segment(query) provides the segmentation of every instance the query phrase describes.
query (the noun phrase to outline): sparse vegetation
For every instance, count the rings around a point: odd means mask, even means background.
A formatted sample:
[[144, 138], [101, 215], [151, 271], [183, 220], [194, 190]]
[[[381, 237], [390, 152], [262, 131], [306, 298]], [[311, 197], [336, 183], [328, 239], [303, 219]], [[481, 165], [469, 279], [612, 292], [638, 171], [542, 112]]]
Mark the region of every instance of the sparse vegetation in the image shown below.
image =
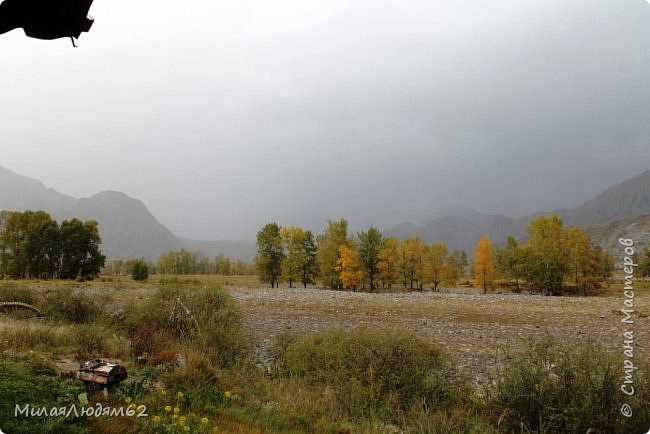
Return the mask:
[[46, 295], [43, 305], [43, 309], [48, 318], [61, 320], [74, 323], [91, 323], [96, 321], [101, 314], [100, 308], [93, 298], [80, 290], [75, 290], [68, 287], [58, 287], [53, 291]]
[[[635, 374], [636, 396], [628, 401], [636, 416], [628, 421], [619, 418], [620, 359], [595, 346], [570, 340], [562, 343], [548, 338], [534, 340], [522, 351], [514, 348], [494, 364], [494, 383], [469, 381], [474, 368], [460, 368], [445, 347], [398, 327], [402, 317], [388, 327], [335, 328], [319, 332], [280, 333], [273, 343], [270, 370], [250, 353], [252, 338], [244, 331], [241, 312], [232, 297], [215, 282], [220, 279], [201, 276], [155, 276], [146, 283], [133, 282], [129, 277], [108, 276], [102, 281], [83, 283], [2, 282], [0, 294], [29, 301], [43, 308], [52, 300], [45, 321], [0, 317], [0, 374], [9, 373], [38, 397], [44, 383], [52, 393], [32, 401], [17, 392], [18, 382], [1, 383], [0, 388], [18, 402], [40, 402], [62, 406], [76, 403], [83, 386], [78, 381], [55, 378], [48, 358], [118, 357], [128, 365], [129, 378], [116, 390], [90, 397], [90, 404], [115, 405], [146, 404], [150, 417], [141, 419], [125, 418], [42, 419], [28, 422], [17, 419], [5, 408], [0, 424], [7, 432], [136, 433], [183, 432], [186, 425], [194, 432], [218, 432], [346, 433], [430, 433], [521, 434], [533, 432], [574, 433], [593, 428], [601, 432], [636, 433], [649, 422], [647, 369], [644, 364]], [[468, 321], [492, 321], [479, 315], [481, 309], [469, 307], [457, 313]], [[510, 313], [499, 318], [499, 324], [519, 324]], [[362, 294], [366, 297], [383, 297], [386, 303], [397, 303], [390, 294]], [[358, 311], [361, 315], [390, 306], [372, 305]], [[415, 303], [433, 319], [437, 310]], [[404, 303], [395, 305], [395, 311], [404, 312]], [[116, 305], [123, 307], [116, 315]]]
[[205, 355], [218, 367], [230, 366], [247, 354], [248, 341], [241, 329], [241, 314], [228, 294], [218, 287], [210, 286], [195, 288], [189, 287], [178, 280], [162, 281], [158, 290], [143, 303], [129, 308], [125, 314], [123, 327], [134, 343], [134, 349], [138, 355], [152, 355], [180, 344], [193, 348]]

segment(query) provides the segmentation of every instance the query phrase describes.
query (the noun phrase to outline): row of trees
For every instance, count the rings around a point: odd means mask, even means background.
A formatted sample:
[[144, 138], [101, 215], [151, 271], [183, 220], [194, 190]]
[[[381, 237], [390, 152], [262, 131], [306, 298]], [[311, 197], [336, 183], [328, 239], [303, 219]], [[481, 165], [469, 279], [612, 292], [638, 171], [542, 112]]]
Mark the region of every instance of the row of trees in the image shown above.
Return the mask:
[[614, 269], [614, 259], [611, 254], [594, 245], [588, 234], [576, 227], [564, 227], [562, 220], [557, 215], [541, 216], [531, 221], [528, 227], [528, 239], [523, 246], [513, 237], [509, 235], [504, 246], [495, 252], [497, 268], [496, 272], [515, 281], [516, 290], [520, 290], [520, 285], [523, 280], [530, 290], [552, 295], [562, 295], [570, 286], [586, 295], [601, 282], [609, 278]]
[[602, 280], [608, 278], [614, 267], [613, 257], [594, 244], [586, 233], [575, 227], [564, 227], [558, 216], [538, 217], [529, 224], [527, 242], [521, 246], [516, 238], [510, 236], [502, 247], [495, 249], [486, 235], [478, 242], [472, 262], [464, 251], [449, 252], [446, 243], [424, 244], [418, 236], [399, 240], [393, 237], [385, 237], [374, 227], [356, 234], [349, 234], [347, 220], [329, 221], [323, 233], [316, 237], [310, 232], [298, 227], [281, 227], [275, 223], [266, 224], [257, 234], [258, 252], [255, 263], [260, 280], [275, 286], [286, 281], [291, 288], [297, 281], [306, 286], [319, 280], [328, 288], [373, 289], [399, 284], [412, 289], [424, 289], [428, 284], [435, 292], [442, 285], [453, 285], [470, 272], [474, 278], [473, 282], [487, 292], [499, 278], [512, 279], [518, 292], [524, 282], [530, 290], [560, 296], [570, 285], [586, 294]]
[[255, 274], [252, 265], [240, 259], [232, 260], [221, 253], [213, 259], [203, 256], [199, 253], [187, 251], [183, 249], [179, 251], [174, 251], [161, 255], [157, 263], [152, 267], [154, 273], [164, 274], [199, 275], [236, 275]]
[[421, 289], [429, 283], [435, 291], [443, 283], [453, 284], [463, 276], [469, 265], [468, 257], [464, 252], [456, 251], [450, 254], [445, 243], [425, 244], [417, 237], [398, 240], [393, 237], [384, 237], [376, 227], [370, 227], [367, 231], [356, 234], [348, 234], [348, 222], [344, 219], [336, 221], [330, 220], [324, 232], [316, 237], [310, 232], [298, 227], [281, 227], [275, 223], [266, 224], [257, 234], [258, 253], [256, 259], [256, 268], [261, 280], [275, 287], [284, 280], [291, 288], [296, 281], [306, 285], [316, 282], [317, 277], [328, 288], [364, 289], [367, 284], [370, 290], [380, 287], [390, 287], [398, 283], [408, 287]]
[[0, 216], [0, 277], [9, 276], [13, 278], [52, 278], [71, 279], [80, 278], [89, 279], [97, 277], [106, 259], [99, 249], [100, 239], [97, 221], [91, 220], [84, 222], [77, 219], [66, 220], [59, 224], [47, 213], [42, 211], [31, 211], [19, 212], [1, 211]]
[[221, 253], [213, 259], [205, 257], [198, 253], [184, 250], [172, 251], [161, 255], [157, 262], [147, 262], [142, 259], [118, 259], [110, 261], [106, 264], [104, 271], [108, 274], [124, 275], [129, 274], [134, 274], [134, 267], [142, 268], [143, 262], [147, 267], [148, 273], [153, 274], [201, 275], [247, 275], [254, 274], [253, 266], [249, 263], [240, 259], [232, 260]]

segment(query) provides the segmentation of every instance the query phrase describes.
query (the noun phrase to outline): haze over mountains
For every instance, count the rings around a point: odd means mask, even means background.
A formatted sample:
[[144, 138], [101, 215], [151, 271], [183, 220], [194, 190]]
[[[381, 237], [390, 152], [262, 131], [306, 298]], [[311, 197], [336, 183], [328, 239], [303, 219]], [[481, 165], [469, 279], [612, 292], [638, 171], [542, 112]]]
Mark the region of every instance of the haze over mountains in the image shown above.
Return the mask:
[[[46, 187], [40, 181], [22, 176], [0, 166], [0, 210], [13, 210], [17, 211], [41, 209], [48, 212], [58, 221], [75, 217], [85, 220], [94, 219], [98, 220], [102, 242], [102, 250], [108, 258], [129, 258], [142, 257], [154, 261], [163, 253], [173, 250], [185, 249], [213, 257], [221, 253], [234, 259], [239, 258], [249, 261], [254, 257], [256, 249], [254, 240], [203, 241], [183, 239], [176, 236], [157, 220], [140, 200], [132, 198], [121, 192], [105, 191], [87, 198], [77, 199]], [[554, 211], [564, 220], [565, 224], [585, 227], [597, 243], [606, 248], [614, 249], [619, 235], [634, 237], [641, 242], [648, 242], [650, 221], [649, 217], [637, 217], [650, 214], [650, 170], [607, 189], [597, 196], [574, 209], [559, 209]], [[445, 241], [450, 250], [461, 249], [471, 253], [480, 237], [486, 233], [496, 244], [503, 242], [509, 233], [523, 240], [530, 219], [540, 214], [551, 214], [546, 212], [540, 212], [528, 217], [514, 218], [502, 215], [486, 215], [464, 205], [458, 205], [433, 214], [420, 224], [406, 222], [384, 231], [385, 235], [393, 235], [397, 237], [419, 236], [427, 243]], [[374, 223], [368, 221], [365, 227]]]

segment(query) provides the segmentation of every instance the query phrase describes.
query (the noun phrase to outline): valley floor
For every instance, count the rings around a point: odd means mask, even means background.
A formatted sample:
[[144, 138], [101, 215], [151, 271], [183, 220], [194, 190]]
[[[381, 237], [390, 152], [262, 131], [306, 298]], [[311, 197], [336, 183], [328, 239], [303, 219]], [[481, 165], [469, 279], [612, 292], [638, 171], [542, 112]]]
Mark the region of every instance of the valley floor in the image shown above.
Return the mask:
[[527, 339], [548, 334], [561, 340], [572, 339], [591, 340], [604, 346], [608, 351], [623, 353], [623, 331], [634, 330], [634, 358], [638, 360], [650, 359], [650, 297], [642, 296], [635, 298], [633, 324], [622, 324], [625, 295], [593, 297], [552, 297], [522, 294], [481, 294], [462, 289], [446, 292], [364, 293], [307, 288], [235, 288], [230, 290], [244, 311], [246, 327], [259, 338], [256, 347], [258, 357], [267, 364], [270, 360], [267, 351], [273, 337], [283, 332], [306, 333], [336, 327], [380, 326], [406, 328], [443, 345], [456, 359], [467, 374], [472, 373], [477, 383], [483, 383], [496, 360], [525, 346]]

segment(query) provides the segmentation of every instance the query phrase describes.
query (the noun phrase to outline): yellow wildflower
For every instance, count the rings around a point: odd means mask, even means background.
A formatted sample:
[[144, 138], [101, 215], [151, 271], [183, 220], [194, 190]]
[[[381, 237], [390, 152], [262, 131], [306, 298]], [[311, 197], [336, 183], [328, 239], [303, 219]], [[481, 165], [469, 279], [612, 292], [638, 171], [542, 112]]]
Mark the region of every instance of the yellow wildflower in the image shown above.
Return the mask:
[[177, 407], [174, 407], [173, 412], [174, 414], [178, 414], [180, 411], [181, 410]]
[[128, 404], [132, 402], [132, 398], [130, 397], [126, 397], [125, 400], [126, 403]]
[[171, 412], [172, 408], [171, 406], [167, 405], [167, 407], [166, 405], [164, 409], [167, 413]]
[[159, 423], [161, 420], [160, 416], [155, 416], [153, 419], [154, 423]]
[[190, 431], [190, 427], [189, 426], [185, 426], [184, 429], [185, 432], [189, 432]]
[[209, 421], [207, 417], [203, 417], [201, 420], [201, 423], [206, 424], [208, 424]]
[[231, 391], [225, 391], [224, 394], [227, 399], [230, 399], [232, 395]]

